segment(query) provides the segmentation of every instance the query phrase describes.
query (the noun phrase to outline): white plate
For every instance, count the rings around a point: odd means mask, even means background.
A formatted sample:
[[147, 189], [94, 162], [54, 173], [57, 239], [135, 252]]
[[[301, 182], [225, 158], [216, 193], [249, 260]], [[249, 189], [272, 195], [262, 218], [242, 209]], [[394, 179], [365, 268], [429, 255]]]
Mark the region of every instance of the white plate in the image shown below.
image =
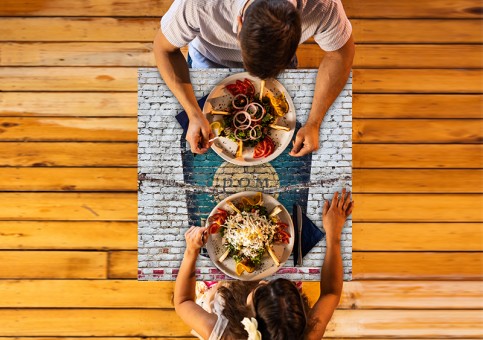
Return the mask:
[[[225, 160], [231, 163], [244, 166], [249, 166], [262, 164], [271, 161], [281, 154], [290, 143], [295, 130], [296, 122], [295, 108], [290, 96], [281, 83], [274, 79], [269, 79], [266, 82], [264, 94], [268, 91], [275, 95], [283, 93], [289, 105], [289, 110], [287, 114], [279, 119], [278, 125], [286, 126], [290, 128], [289, 132], [271, 129], [270, 135], [276, 146], [275, 151], [267, 157], [263, 158], [253, 158], [253, 147], [248, 147], [244, 148], [243, 155], [244, 160], [235, 159], [235, 155], [237, 148], [237, 143], [225, 137], [218, 138], [212, 145], [213, 150], [221, 157]], [[215, 87], [208, 96], [203, 108], [203, 112], [210, 123], [223, 120], [223, 116], [209, 114], [213, 110], [226, 110], [234, 97], [225, 89], [225, 85], [234, 83], [238, 80], [248, 79], [254, 84], [256, 94], [260, 92], [261, 80], [252, 76], [247, 72], [232, 75], [226, 78], [217, 85]]]
[[[280, 262], [280, 267], [276, 266], [269, 254], [265, 252], [262, 258], [261, 265], [256, 268], [254, 272], [250, 273], [244, 272], [242, 275], [238, 276], [235, 269], [236, 263], [232, 257], [227, 257], [221, 264], [217, 259], [225, 252], [225, 248], [222, 244], [222, 236], [218, 233], [209, 235], [206, 246], [209, 256], [217, 268], [227, 275], [233, 278], [245, 281], [249, 281], [260, 280], [277, 272], [282, 267], [289, 257], [292, 251], [294, 244], [294, 228], [291, 217], [286, 208], [282, 206], [282, 212], [278, 215], [281, 221], [288, 225], [287, 231], [290, 235], [290, 240], [289, 244], [281, 244], [277, 243], [272, 246], [274, 252]], [[252, 198], [258, 192], [250, 191], [245, 191], [230, 196], [222, 201], [211, 211], [210, 216], [216, 213], [218, 208], [220, 208], [228, 211], [232, 211], [225, 201], [229, 200], [235, 203], [240, 201], [242, 197]], [[264, 205], [269, 213], [275, 206], [281, 205], [276, 199], [269, 195], [263, 194]], [[210, 224], [207, 221], [207, 226]]]

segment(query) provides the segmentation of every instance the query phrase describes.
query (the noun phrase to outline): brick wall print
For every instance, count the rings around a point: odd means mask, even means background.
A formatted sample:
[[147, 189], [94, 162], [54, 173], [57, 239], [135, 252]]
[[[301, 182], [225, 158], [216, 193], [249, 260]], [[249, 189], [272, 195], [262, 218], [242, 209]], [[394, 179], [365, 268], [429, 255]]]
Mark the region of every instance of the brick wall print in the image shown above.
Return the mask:
[[[182, 108], [161, 79], [157, 70], [153, 68], [139, 69], [138, 90], [138, 213], [139, 217], [138, 232], [138, 279], [143, 280], [175, 280], [185, 247], [184, 233], [190, 225], [202, 225], [209, 213], [218, 202], [232, 193], [248, 190], [261, 191], [275, 196], [291, 213], [293, 204], [298, 203], [317, 226], [322, 227], [321, 214], [323, 201], [332, 197], [332, 193], [342, 187], [351, 188], [352, 132], [352, 78], [326, 114], [320, 135], [320, 149], [313, 154], [300, 158], [288, 156], [289, 148], [271, 162], [252, 167], [241, 167], [226, 162], [211, 150], [203, 155], [193, 155], [184, 139], [183, 130], [175, 118]], [[278, 79], [287, 90], [295, 105], [297, 117], [297, 130], [306, 121], [311, 105], [317, 70], [291, 70], [282, 74]], [[321, 266], [325, 251], [325, 240], [321, 240], [304, 259], [302, 267], [293, 267], [292, 255], [274, 277], [282, 277], [294, 280], [319, 280]], [[197, 99], [207, 94], [223, 79], [232, 74], [244, 71], [239, 69], [191, 70], [191, 78]], [[350, 219], [343, 228], [342, 243], [345, 280], [350, 280], [352, 271], [352, 229]], [[227, 278], [214, 265], [203, 251], [197, 263], [197, 279], [202, 280], [218, 280]]]

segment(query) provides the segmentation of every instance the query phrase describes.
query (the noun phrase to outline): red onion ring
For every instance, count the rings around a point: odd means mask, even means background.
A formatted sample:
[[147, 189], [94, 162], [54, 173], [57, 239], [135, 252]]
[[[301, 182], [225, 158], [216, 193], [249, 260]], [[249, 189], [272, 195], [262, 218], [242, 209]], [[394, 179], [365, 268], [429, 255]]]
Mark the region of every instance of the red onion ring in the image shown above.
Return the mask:
[[236, 128], [234, 131], [234, 137], [238, 140], [242, 141], [246, 141], [251, 138], [249, 133], [246, 138], [243, 138], [245, 139], [239, 137], [237, 134], [238, 131], [241, 130], [246, 130], [244, 129]]
[[[249, 114], [252, 120], [252, 121], [257, 122], [261, 120], [264, 116], [266, 112], [264, 107], [258, 103], [254, 102], [251, 103], [245, 106], [244, 110]], [[256, 115], [259, 110], [258, 108], [262, 109], [261, 110], [261, 113], [260, 117], [256, 118]]]
[[[252, 126], [249, 134], [251, 140], [255, 140], [259, 138], [260, 138], [262, 132], [261, 129], [260, 125]], [[256, 132], [257, 128], [258, 128], [260, 135]], [[252, 134], [255, 133], [255, 135]]]
[[[248, 128], [251, 124], [252, 120], [249, 114], [250, 113], [248, 113], [244, 111], [240, 111], [236, 113], [233, 118], [233, 125], [237, 128], [244, 129]], [[241, 119], [238, 117], [242, 117], [243, 118]], [[245, 119], [243, 119], [244, 116]]]
[[247, 106], [246, 105], [246, 104], [242, 106], [237, 106], [235, 103], [237, 99], [242, 97], [245, 101], [245, 103], [248, 103], [248, 99], [246, 95], [242, 94], [238, 94], [233, 98], [232, 102], [232, 106], [236, 109], [242, 109]]

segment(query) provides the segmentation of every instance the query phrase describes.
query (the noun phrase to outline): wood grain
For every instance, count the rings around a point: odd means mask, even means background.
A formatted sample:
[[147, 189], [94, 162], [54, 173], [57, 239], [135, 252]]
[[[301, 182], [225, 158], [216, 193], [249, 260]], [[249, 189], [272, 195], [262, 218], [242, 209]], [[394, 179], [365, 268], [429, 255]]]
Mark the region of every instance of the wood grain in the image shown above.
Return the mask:
[[79, 141], [102, 142], [106, 141], [113, 142], [137, 142], [137, 120], [134, 118], [11, 118], [0, 118], [0, 141], [61, 141], [66, 142]]
[[90, 250], [113, 249], [137, 249], [137, 224], [134, 222], [78, 222], [72, 221], [68, 222], [60, 221], [0, 221], [0, 244], [2, 244], [2, 249], [46, 249], [65, 250], [86, 249]]
[[412, 223], [353, 223], [353, 234], [352, 243], [353, 251], [452, 251], [481, 251], [483, 243], [483, 229], [481, 223]]
[[[129, 42], [55, 42], [15, 43], [8, 42], [0, 44], [1, 55], [0, 66], [129, 66], [156, 67], [155, 61], [151, 43]], [[483, 49], [480, 45], [370, 45], [357, 45], [353, 68], [422, 68], [427, 69], [460, 68], [481, 68], [483, 64], [481, 57]], [[301, 44], [296, 52], [299, 59], [299, 68], [317, 68], [325, 53], [318, 44]]]
[[[162, 281], [154, 282], [129, 280], [1, 280], [0, 285], [4, 297], [0, 302], [0, 306], [4, 308], [162, 308], [169, 309], [173, 308], [172, 300], [174, 287], [174, 282]], [[396, 281], [361, 281], [359, 282], [345, 282], [340, 305], [337, 309], [480, 309], [482, 301], [482, 288], [480, 282], [450, 282], [408, 281], [404, 282]], [[320, 284], [316, 282], [303, 282], [303, 292], [308, 296], [310, 301], [316, 300], [319, 295]], [[56, 291], [56, 299], [52, 299], [52, 291]], [[458, 294], [453, 293], [458, 290]]]
[[453, 170], [433, 169], [429, 170], [419, 169], [353, 169], [353, 186], [352, 190], [357, 193], [483, 193], [483, 171], [478, 169], [461, 170], [451, 169]]
[[[0, 310], [0, 318], [5, 321], [5, 326], [2, 330], [1, 336], [150, 336], [189, 336], [189, 328], [181, 323], [173, 310], [120, 309], [114, 310], [79, 310], [75, 309], [65, 310], [53, 310], [31, 309], [29, 310]], [[425, 311], [387, 311], [367, 310], [363, 311], [337, 310], [327, 328], [326, 337], [333, 338], [348, 337], [352, 338], [367, 337], [382, 337], [396, 334], [402, 337], [409, 337], [428, 338], [438, 336], [447, 337], [478, 337], [480, 331], [479, 323], [481, 315], [480, 311], [433, 311], [429, 313]], [[451, 327], [447, 326], [449, 316], [451, 320]]]
[[0, 191], [60, 191], [64, 192], [81, 191], [137, 191], [137, 168], [35, 168], [5, 167], [0, 169]]
[[[465, 223], [468, 222], [483, 222], [483, 215], [482, 210], [477, 208], [482, 206], [483, 202], [483, 196], [479, 194], [354, 194], [355, 208], [353, 214], [353, 221], [358, 222], [459, 222]], [[413, 235], [408, 234], [407, 237], [412, 239]]]
[[[27, 278], [32, 279], [37, 278], [60, 279], [70, 279], [74, 278], [91, 279], [101, 279], [106, 278], [107, 254], [103, 252], [56, 251], [8, 251], [2, 250], [0, 253], [0, 279], [23, 279]], [[0, 329], [0, 335], [5, 329], [6, 325], [4, 323]], [[51, 294], [56, 294], [52, 291]]]
[[137, 268], [138, 266], [137, 251], [110, 251], [109, 254], [109, 260], [108, 277], [109, 279], [126, 278], [137, 278], [138, 271]]
[[47, 221], [51, 220], [68, 221], [137, 221], [137, 206], [136, 193], [36, 193], [0, 193], [0, 200], [3, 206], [0, 210], [0, 220], [38, 220]]
[[449, 120], [441, 119], [417, 119], [413, 120], [401, 119], [396, 120], [378, 119], [353, 119], [353, 142], [360, 143], [446, 143], [450, 144], [469, 143], [479, 143], [483, 141], [483, 120], [479, 119], [453, 119]]
[[444, 253], [422, 252], [415, 253], [401, 252], [353, 252], [353, 278], [357, 280], [364, 279], [414, 279], [445, 280], [450, 279], [470, 280], [474, 279], [477, 280], [481, 278], [482, 258], [480, 252], [462, 252], [458, 253], [452, 252]]
[[0, 116], [28, 116], [26, 117], [49, 116], [60, 117], [65, 116], [88, 117], [107, 117], [111, 116], [124, 117], [137, 117], [137, 95], [135, 92], [131, 93], [101, 92], [102, 93], [90, 92], [5, 92], [0, 92]]
[[86, 167], [95, 166], [134, 167], [137, 165], [137, 143], [60, 143], [37, 142], [33, 143], [11, 142], [4, 142], [0, 144], [0, 166], [18, 166], [37, 167], [60, 166], [81, 166]]
[[18, 67], [0, 67], [0, 90], [3, 91], [105, 91], [130, 91], [135, 92], [137, 88], [137, 69], [133, 68], [113, 68], [79, 67], [58, 67], [40, 68]]
[[[171, 4], [172, 0], [152, 0], [146, 1], [141, 4], [134, 0], [126, 0], [122, 2], [117, 2], [113, 0], [87, 0], [80, 3], [70, 0], [51, 0], [47, 3], [41, 0], [3, 0], [0, 16], [90, 16], [120, 16], [161, 17], [167, 10]], [[383, 0], [367, 0], [362, 3], [356, 0], [344, 0], [343, 4], [347, 14], [351, 18], [475, 18], [481, 18], [481, 3], [476, 0], [461, 0], [457, 2], [450, 2], [442, 0], [426, 0], [422, 1], [410, 0], [402, 2], [393, 2], [389, 3]]]
[[481, 118], [483, 96], [478, 94], [472, 95], [465, 95], [451, 94], [445, 95], [423, 94], [353, 94], [353, 118], [360, 118], [428, 118], [432, 119], [439, 118]]
[[[481, 68], [483, 62], [481, 58], [482, 52], [482, 47], [478, 45], [373, 45], [356, 45], [356, 50], [353, 67], [355, 69], [378, 68], [396, 69], [401, 68], [421, 69], [470, 68]], [[299, 67], [304, 68], [318, 68], [325, 53], [317, 44], [304, 44], [299, 46], [297, 53], [299, 60]]]
[[[41, 41], [45, 42], [64, 41], [81, 41], [92, 42], [97, 41], [108, 42], [152, 42], [156, 33], [160, 26], [160, 18], [118, 17], [4, 17], [0, 19], [0, 41]], [[355, 39], [357, 44], [376, 43], [425, 43], [429, 44], [442, 43], [482, 43], [482, 37], [479, 33], [481, 29], [481, 21], [477, 19], [430, 20], [422, 19], [352, 19], [351, 22]]]
[[352, 71], [354, 80], [353, 89], [354, 93], [469, 93], [482, 93], [481, 80], [483, 75], [481, 70], [463, 70], [459, 69], [447, 70], [439, 70], [396, 69], [356, 69]]

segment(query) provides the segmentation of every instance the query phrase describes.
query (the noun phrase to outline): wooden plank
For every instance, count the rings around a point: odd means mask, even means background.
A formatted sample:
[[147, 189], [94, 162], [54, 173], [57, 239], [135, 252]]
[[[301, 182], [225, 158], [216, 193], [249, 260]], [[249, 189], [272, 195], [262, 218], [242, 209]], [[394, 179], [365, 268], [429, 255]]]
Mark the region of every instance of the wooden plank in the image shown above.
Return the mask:
[[35, 42], [33, 43], [0, 43], [1, 58], [0, 59], [0, 66], [132, 66], [141, 67], [156, 66], [154, 56], [152, 50], [152, 43], [124, 42], [85, 42], [43, 43]]
[[483, 90], [481, 86], [482, 70], [439, 70], [397, 69], [355, 69], [353, 72], [353, 89], [354, 93], [482, 93]]
[[[15, 43], [8, 42], [0, 44], [1, 57], [0, 66], [134, 66], [155, 67], [154, 55], [152, 51], [152, 43], [128, 42], [77, 42]], [[357, 45], [353, 68], [423, 68], [427, 69], [456, 68], [481, 68], [483, 63], [481, 57], [483, 50], [480, 45]], [[317, 68], [325, 53], [317, 44], [304, 44], [298, 47], [299, 68]], [[414, 58], [415, 54], [419, 58]]]
[[398, 1], [393, 1], [389, 3], [382, 0], [367, 0], [363, 1], [353, 0], [344, 0], [343, 3], [346, 11], [350, 17], [359, 18], [454, 18], [481, 18], [481, 3], [476, 0], [461, 0], [457, 1], [433, 0], [426, 0], [420, 1], [416, 0]]
[[109, 259], [108, 278], [113, 279], [137, 278], [138, 270], [138, 264], [137, 251], [110, 251], [109, 254]]
[[483, 120], [479, 119], [420, 119], [414, 120], [400, 119], [396, 120], [378, 119], [353, 119], [353, 142], [366, 143], [451, 143], [455, 144], [460, 143], [479, 143], [483, 141]]
[[479, 194], [354, 194], [355, 208], [353, 214], [353, 221], [358, 222], [439, 222], [483, 222], [483, 217], [482, 210], [477, 208], [483, 206], [483, 196]]
[[[5, 279], [36, 279], [40, 278], [47, 279], [71, 279], [75, 278], [90, 279], [99, 279], [106, 278], [106, 273], [107, 257], [105, 252], [55, 251], [0, 251], [0, 278]], [[50, 293], [55, 295], [55, 292]]]
[[353, 99], [353, 117], [356, 118], [481, 118], [481, 114], [483, 98], [483, 95], [460, 95], [450, 94], [445, 95], [423, 94], [354, 94]]
[[75, 222], [53, 221], [0, 221], [0, 244], [2, 244], [2, 249], [55, 249], [59, 250], [78, 249], [87, 249], [91, 250], [108, 249], [137, 249], [137, 224], [134, 222]]
[[0, 168], [0, 191], [60, 191], [64, 192], [79, 191], [137, 191], [137, 168], [10, 168]]
[[455, 144], [451, 145], [437, 144], [353, 144], [353, 167], [356, 168], [480, 168], [482, 165], [482, 146], [473, 144], [459, 145]]
[[0, 117], [0, 141], [80, 141], [101, 142], [105, 141], [114, 142], [137, 142], [137, 120], [134, 118], [36, 118], [15, 118], [9, 117], [4, 118]]
[[[173, 310], [150, 310], [142, 309], [106, 310], [51, 310], [47, 309], [9, 310], [0, 310], [0, 317], [4, 322], [4, 326], [1, 331], [1, 336], [178, 336], [189, 336], [189, 328], [178, 318]], [[390, 336], [396, 334], [400, 337], [432, 338], [437, 337], [458, 337], [462, 338], [479, 337], [480, 331], [481, 311], [433, 311], [429, 313], [425, 311], [337, 310], [328, 326], [325, 336], [331, 338], [350, 337], [350, 338]], [[449, 313], [452, 323], [448, 324]]]
[[104, 93], [88, 92], [56, 92], [52, 93], [48, 92], [0, 92], [0, 116], [29, 116], [33, 117], [38, 116], [77, 116], [92, 116], [107, 117], [111, 116], [126, 117], [137, 117], [137, 95], [135, 92], [131, 93], [122, 93], [108, 92]]
[[0, 144], [0, 166], [32, 166], [36, 167], [59, 166], [98, 166], [133, 167], [137, 165], [137, 143], [77, 143], [51, 143], [37, 142], [33, 143], [11, 142], [4, 142]]
[[418, 279], [439, 280], [457, 279], [460, 280], [481, 279], [481, 269], [483, 265], [481, 253], [477, 252], [451, 252], [445, 253], [417, 252], [413, 253], [409, 252], [353, 252], [353, 279]]
[[[0, 280], [0, 289], [4, 293], [0, 305], [3, 308], [173, 308], [172, 302], [174, 282], [168, 281], [106, 280]], [[479, 309], [483, 301], [482, 292], [482, 285], [478, 282], [456, 282], [452, 281], [444, 282], [412, 281], [362, 281], [358, 282], [345, 282], [342, 294], [341, 302], [338, 309]], [[318, 298], [320, 286], [318, 282], [303, 282], [303, 290], [311, 302]], [[52, 300], [52, 291], [56, 291], [56, 298]], [[458, 290], [458, 294], [453, 293]]]
[[[143, 18], [133, 17], [129, 18], [115, 17], [106, 18], [98, 17], [51, 17], [47, 18], [37, 17], [2, 17], [0, 21], [0, 41], [73, 41], [152, 42], [156, 33], [160, 26], [159, 18]], [[367, 43], [476, 43], [482, 43], [481, 28], [481, 21], [468, 19], [439, 20], [409, 19], [381, 19], [377, 20], [367, 19], [351, 19], [356, 44]]]
[[478, 169], [464, 170], [453, 170], [396, 169], [353, 169], [353, 192], [358, 193], [483, 193], [483, 171]]
[[137, 91], [137, 68], [119, 68], [73, 67], [54, 67], [42, 68], [20, 67], [0, 67], [0, 91], [106, 91]]
[[137, 201], [135, 193], [34, 193], [0, 193], [0, 200], [2, 203], [2, 209], [0, 209], [0, 220], [41, 220], [80, 221], [84, 220], [89, 221], [137, 221]]
[[382, 19], [377, 20], [367, 19], [353, 19], [351, 21], [355, 40], [357, 44], [366, 43], [425, 43], [429, 44], [442, 43], [482, 43], [482, 36], [480, 33], [482, 27], [480, 20], [471, 20], [467, 19], [461, 20], [443, 20], [433, 19], [429, 20], [419, 19], [411, 19], [407, 20], [401, 19], [394, 20]]
[[[483, 243], [483, 229], [481, 223], [354, 223], [352, 227], [353, 231], [352, 246], [354, 251], [480, 251]], [[408, 237], [411, 235], [417, 235], [417, 237]]]
[[[423, 69], [468, 68], [481, 68], [482, 64], [482, 47], [479, 45], [374, 45], [357, 45], [354, 60], [353, 69], [379, 68], [396, 69], [400, 68]], [[300, 68], [318, 68], [319, 65], [324, 55], [324, 51], [316, 44], [304, 44], [299, 46], [297, 53]], [[12, 58], [19, 53], [11, 52]], [[37, 54], [41, 52], [33, 52], [33, 54]], [[27, 59], [26, 64], [31, 63]], [[14, 62], [20, 62], [19, 59]]]
[[[51, 0], [47, 3], [41, 0], [4, 0], [0, 12], [0, 16], [116, 16], [139, 16], [144, 17], [149, 16], [162, 17], [173, 1], [151, 0], [140, 3], [134, 0], [126, 0], [122, 2], [111, 0], [86, 0], [80, 3], [70, 0]], [[348, 16], [352, 18], [481, 18], [481, 3], [476, 0], [461, 0], [457, 2], [450, 2], [443, 0], [426, 0], [422, 1], [412, 0], [388, 3], [382, 0], [369, 0], [362, 2], [355, 0], [344, 0], [343, 3]]]

